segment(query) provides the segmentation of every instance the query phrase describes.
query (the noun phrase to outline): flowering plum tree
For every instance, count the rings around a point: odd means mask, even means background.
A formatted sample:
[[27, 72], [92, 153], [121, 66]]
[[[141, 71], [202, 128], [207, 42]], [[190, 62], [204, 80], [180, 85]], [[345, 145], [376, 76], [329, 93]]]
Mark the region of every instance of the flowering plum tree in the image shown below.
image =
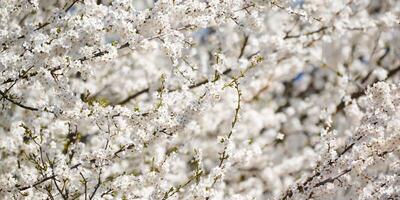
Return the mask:
[[0, 199], [160, 199], [215, 200], [224, 199], [400, 199], [400, 1], [395, 0], [111, 0], [0, 0]]

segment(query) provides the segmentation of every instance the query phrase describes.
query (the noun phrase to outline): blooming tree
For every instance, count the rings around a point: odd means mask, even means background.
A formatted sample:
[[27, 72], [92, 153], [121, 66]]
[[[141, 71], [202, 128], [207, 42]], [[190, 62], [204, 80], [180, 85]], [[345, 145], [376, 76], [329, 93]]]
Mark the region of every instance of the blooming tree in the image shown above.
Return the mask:
[[0, 199], [202, 199], [400, 199], [400, 0], [137, 0], [0, 0]]

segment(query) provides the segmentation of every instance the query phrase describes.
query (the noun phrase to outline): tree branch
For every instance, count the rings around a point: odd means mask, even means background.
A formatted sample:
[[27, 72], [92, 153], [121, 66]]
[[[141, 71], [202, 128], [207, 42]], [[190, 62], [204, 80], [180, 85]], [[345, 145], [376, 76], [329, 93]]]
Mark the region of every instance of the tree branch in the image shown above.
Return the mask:
[[38, 111], [39, 109], [34, 107], [28, 106], [21, 103], [17, 102], [9, 97], [2, 91], [0, 89], [0, 94], [2, 97], [3, 98], [16, 105], [22, 108], [33, 111]]

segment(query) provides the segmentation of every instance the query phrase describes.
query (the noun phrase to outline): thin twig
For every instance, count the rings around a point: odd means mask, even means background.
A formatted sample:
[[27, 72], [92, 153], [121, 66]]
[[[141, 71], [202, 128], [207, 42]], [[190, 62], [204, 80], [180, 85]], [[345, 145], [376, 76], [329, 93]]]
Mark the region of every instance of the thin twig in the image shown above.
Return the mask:
[[92, 200], [96, 193], [102, 182], [101, 183], [101, 178], [102, 170], [100, 169], [98, 176], [98, 181], [94, 189], [94, 190], [90, 196], [89, 199]]
[[28, 106], [21, 103], [17, 102], [9, 97], [2, 91], [0, 89], [0, 94], [3, 98], [16, 105], [22, 108], [27, 109], [33, 111], [38, 111], [39, 109], [34, 107]]
[[29, 189], [33, 187], [35, 187], [49, 180], [54, 178], [55, 177], [53, 174], [52, 176], [46, 177], [41, 180], [36, 182], [36, 183], [33, 184], [28, 186], [20, 187], [18, 189], [19, 191], [23, 191]]

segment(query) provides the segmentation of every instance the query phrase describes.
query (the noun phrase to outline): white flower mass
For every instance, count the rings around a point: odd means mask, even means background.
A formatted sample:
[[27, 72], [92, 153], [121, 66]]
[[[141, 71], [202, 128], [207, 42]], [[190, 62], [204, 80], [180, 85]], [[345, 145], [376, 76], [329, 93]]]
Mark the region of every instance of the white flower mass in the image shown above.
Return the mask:
[[400, 0], [0, 0], [0, 200], [11, 200], [119, 200], [310, 200], [351, 200], [400, 200]]

